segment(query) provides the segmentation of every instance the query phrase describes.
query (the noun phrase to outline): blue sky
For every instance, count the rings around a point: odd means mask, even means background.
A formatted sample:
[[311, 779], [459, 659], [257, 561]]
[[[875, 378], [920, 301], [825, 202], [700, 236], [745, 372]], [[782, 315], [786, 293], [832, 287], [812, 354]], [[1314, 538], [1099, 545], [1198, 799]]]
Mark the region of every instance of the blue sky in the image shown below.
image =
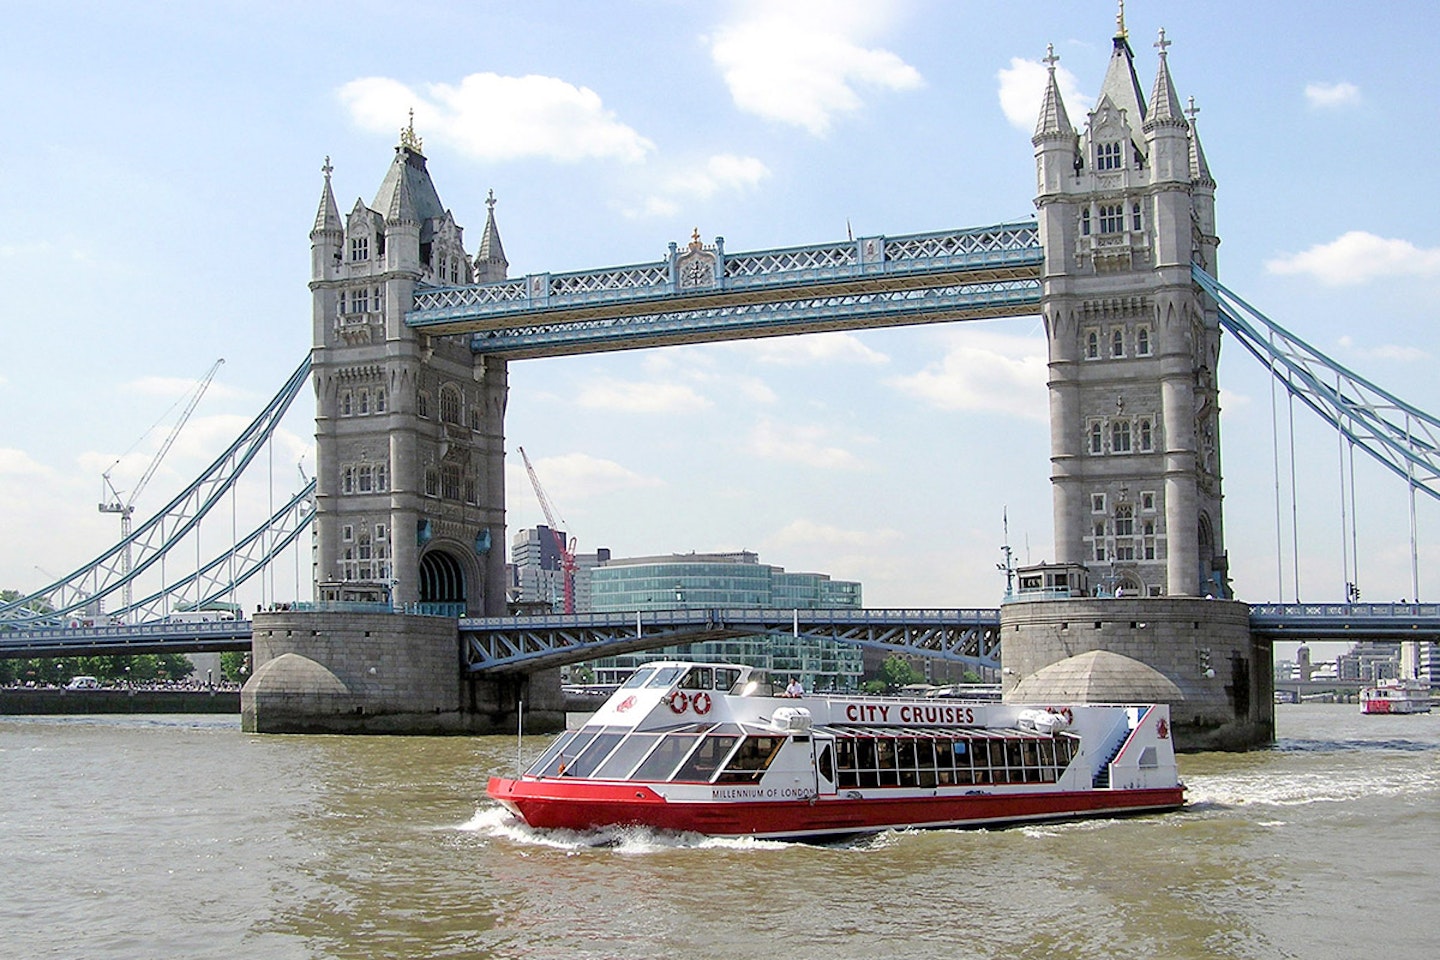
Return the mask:
[[[1102, 80], [1117, 12], [1112, 2], [681, 2], [473, 4], [80, 3], [6, 4], [0, 51], [0, 120], [7, 131], [0, 266], [5, 350], [0, 356], [0, 586], [29, 591], [78, 566], [116, 539], [117, 519], [96, 513], [103, 470], [134, 482], [164, 437], [171, 407], [219, 356], [227, 362], [137, 506], [141, 516], [160, 507], [228, 443], [309, 349], [308, 239], [328, 155], [341, 208], [374, 196], [410, 107], [441, 197], [477, 244], [490, 188], [512, 275], [658, 260], [693, 229], [738, 251], [796, 244], [986, 224], [1033, 214], [1032, 129], [1046, 43], [1055, 43], [1070, 117], [1080, 123]], [[870, 606], [996, 604], [1003, 513], [1019, 560], [1052, 556], [1043, 336], [1034, 318], [512, 363], [507, 446], [525, 446], [582, 550], [606, 546], [621, 555], [748, 548], [774, 564], [863, 581]], [[1143, 88], [1154, 80], [1156, 30], [1166, 27], [1171, 70], [1182, 98], [1193, 95], [1217, 190], [1221, 280], [1304, 338], [1423, 409], [1440, 410], [1433, 329], [1440, 278], [1434, 175], [1437, 10], [1430, 4], [1130, 2], [1126, 15]], [[1221, 357], [1227, 543], [1241, 599], [1294, 599], [1288, 502], [1277, 562], [1270, 391], [1263, 371], [1232, 342]], [[1302, 424], [1297, 435], [1301, 598], [1338, 599], [1343, 581], [1335, 438]], [[1367, 599], [1412, 595], [1405, 489], [1361, 465], [1359, 581]], [[275, 455], [277, 487], [314, 465], [308, 405]], [[1440, 509], [1420, 502], [1421, 596], [1436, 598]], [[516, 456], [508, 478], [510, 530], [542, 520]]]

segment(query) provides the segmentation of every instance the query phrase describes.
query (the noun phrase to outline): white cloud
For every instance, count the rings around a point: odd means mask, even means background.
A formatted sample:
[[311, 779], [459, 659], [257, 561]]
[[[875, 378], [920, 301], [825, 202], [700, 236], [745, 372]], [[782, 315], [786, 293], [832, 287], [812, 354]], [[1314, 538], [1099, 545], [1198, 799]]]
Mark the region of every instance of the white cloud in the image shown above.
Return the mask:
[[1355, 285], [1379, 278], [1401, 276], [1440, 276], [1440, 248], [1420, 248], [1405, 240], [1383, 238], [1365, 231], [1350, 231], [1330, 243], [1317, 245], [1303, 252], [1268, 260], [1265, 265], [1269, 272], [1277, 274], [1304, 274], [1327, 286]]
[[[663, 486], [661, 480], [636, 473], [614, 461], [577, 452], [537, 459], [532, 463], [549, 498], [555, 503], [570, 504], [616, 491]], [[533, 496], [533, 489], [520, 457], [513, 456], [507, 460], [507, 486], [511, 497], [524, 496], [527, 508]]]
[[1308, 104], [1313, 108], [1322, 109], [1343, 107], [1357, 105], [1361, 100], [1359, 88], [1350, 82], [1338, 82], [1336, 83], [1311, 83], [1306, 86], [1304, 91]]
[[861, 469], [864, 463], [849, 451], [830, 442], [825, 428], [788, 423], [780, 424], [767, 418], [761, 421], [752, 433], [748, 445], [749, 451], [758, 457], [830, 469]]
[[869, 347], [853, 334], [842, 332], [829, 332], [802, 336], [780, 337], [735, 342], [730, 347], [748, 354], [757, 362], [783, 366], [797, 366], [848, 362], [875, 365], [889, 363], [889, 357]]
[[421, 92], [389, 77], [367, 77], [351, 81], [340, 88], [339, 95], [357, 125], [372, 132], [395, 134], [407, 121], [407, 110], [414, 108], [416, 133], [422, 138], [444, 143], [470, 156], [489, 162], [535, 157], [571, 162], [589, 159], [616, 159], [627, 162], [642, 161], [655, 145], [618, 119], [594, 91], [557, 78], [534, 75], [511, 77], [479, 72], [462, 78], [458, 86], [428, 83]]
[[804, 519], [799, 519], [791, 522], [766, 541], [768, 546], [782, 549], [796, 547], [822, 547], [838, 549], [871, 547], [887, 542], [897, 542], [902, 538], [898, 531], [891, 529], [877, 530], [872, 528], [854, 529], [845, 529]]
[[685, 413], [710, 408], [711, 402], [687, 385], [661, 382], [620, 381], [607, 379], [588, 384], [581, 389], [576, 402], [585, 408], [640, 413]]
[[[997, 71], [998, 95], [1001, 109], [1011, 124], [1029, 134], [1035, 130], [1048, 78], [1048, 68], [1041, 62], [1012, 57], [1010, 67]], [[1062, 97], [1073, 124], [1080, 113], [1090, 109], [1091, 101], [1080, 92], [1075, 75], [1063, 67], [1057, 67], [1056, 74]]]
[[658, 192], [646, 198], [639, 207], [625, 209], [623, 214], [632, 219], [676, 216], [683, 208], [682, 200], [699, 201], [709, 200], [718, 193], [742, 193], [753, 188], [772, 175], [770, 169], [758, 158], [728, 154], [719, 154], [709, 158], [705, 163], [664, 178], [659, 184]]
[[874, 34], [883, 29], [894, 12], [887, 5], [851, 0], [792, 0], [783, 4], [762, 0], [746, 0], [736, 19], [720, 27], [711, 39], [711, 57], [721, 71], [737, 108], [769, 120], [801, 127], [815, 135], [825, 135], [837, 116], [859, 110], [863, 101], [858, 88], [906, 90], [923, 86], [921, 74], [892, 51], [863, 45]]
[[890, 379], [890, 384], [905, 393], [945, 410], [997, 412], [1036, 420], [1048, 420], [1046, 343], [1043, 339], [1011, 336], [972, 328], [954, 331], [943, 357], [914, 374]]
[[1352, 337], [1344, 335], [1338, 341], [1340, 347], [1355, 354], [1366, 358], [1402, 362], [1418, 362], [1430, 359], [1430, 353], [1422, 348], [1408, 345], [1386, 344], [1374, 347], [1364, 347], [1357, 345]]

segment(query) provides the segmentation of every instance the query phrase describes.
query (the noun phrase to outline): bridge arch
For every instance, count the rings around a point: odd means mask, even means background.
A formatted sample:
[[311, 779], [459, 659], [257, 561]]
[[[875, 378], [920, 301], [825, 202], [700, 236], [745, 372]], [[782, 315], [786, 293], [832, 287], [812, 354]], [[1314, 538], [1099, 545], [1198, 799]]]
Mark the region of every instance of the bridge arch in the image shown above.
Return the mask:
[[419, 603], [426, 605], [453, 605], [460, 611], [466, 610], [469, 603], [468, 586], [479, 581], [472, 563], [467, 577], [467, 564], [460, 558], [464, 555], [452, 545], [443, 543], [430, 546], [419, 558], [418, 583]]

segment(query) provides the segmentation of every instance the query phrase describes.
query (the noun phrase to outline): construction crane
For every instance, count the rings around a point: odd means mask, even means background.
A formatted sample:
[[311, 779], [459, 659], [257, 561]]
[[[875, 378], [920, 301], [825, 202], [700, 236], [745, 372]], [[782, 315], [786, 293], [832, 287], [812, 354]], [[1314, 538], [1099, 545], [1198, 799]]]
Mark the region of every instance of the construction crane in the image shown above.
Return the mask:
[[572, 615], [575, 611], [574, 586], [576, 538], [572, 537], [567, 544], [551, 504], [523, 447], [519, 447], [529, 478], [555, 541], [560, 555], [563, 587], [563, 612]]
[[129, 540], [132, 532], [132, 520], [135, 500], [148, 484], [224, 361], [222, 357], [215, 362], [195, 389], [183, 411], [142, 476], [124, 499], [111, 480], [111, 472], [120, 462], [119, 458], [102, 475], [102, 501], [98, 505], [99, 512], [120, 514], [122, 543], [125, 547], [122, 558], [122, 572], [125, 578], [124, 589], [124, 605], [127, 610], [132, 606], [132, 585], [129, 580], [132, 558]]

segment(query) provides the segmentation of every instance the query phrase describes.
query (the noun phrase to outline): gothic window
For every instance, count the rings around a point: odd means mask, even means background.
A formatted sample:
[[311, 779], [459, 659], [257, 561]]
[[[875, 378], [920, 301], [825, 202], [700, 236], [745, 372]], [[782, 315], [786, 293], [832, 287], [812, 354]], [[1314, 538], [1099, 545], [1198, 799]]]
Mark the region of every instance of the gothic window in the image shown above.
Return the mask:
[[1091, 329], [1086, 332], [1085, 351], [1085, 359], [1098, 359], [1100, 354], [1099, 347], [1099, 334], [1098, 330]]
[[1153, 537], [1155, 532], [1155, 522], [1152, 520], [1147, 520], [1142, 523], [1142, 532], [1145, 537]]
[[373, 468], [368, 465], [361, 465], [358, 469], [358, 492], [365, 493], [371, 492], [373, 484]]
[[1114, 559], [1121, 561], [1133, 561], [1135, 558], [1135, 549], [1133, 541], [1117, 541], [1115, 548], [1115, 554]]
[[449, 500], [461, 500], [461, 488], [459, 467], [454, 464], [445, 464], [442, 468], [442, 498]]
[[440, 488], [440, 480], [439, 473], [434, 467], [425, 469], [425, 495], [433, 497], [439, 496]]
[[1097, 455], [1103, 453], [1103, 427], [1101, 421], [1091, 421], [1089, 433], [1089, 449], [1091, 454]]
[[469, 427], [472, 432], [479, 432], [481, 429], [481, 413], [479, 407], [473, 406], [468, 409], [469, 419]]
[[361, 390], [359, 394], [359, 414], [363, 416], [370, 414], [370, 394], [368, 390]]
[[[1106, 509], [1106, 495], [1103, 493], [1092, 494], [1092, 513], [1104, 513]], [[1102, 526], [1102, 534], [1103, 532], [1103, 524]]]
[[1138, 423], [1139, 435], [1139, 450], [1147, 452], [1153, 450], [1153, 438], [1152, 421], [1148, 418], [1141, 418]]
[[1128, 537], [1133, 536], [1134, 530], [1133, 507], [1128, 504], [1120, 504], [1116, 507], [1114, 522], [1114, 532], [1117, 537]]
[[354, 485], [355, 481], [354, 468], [350, 466], [345, 466], [342, 472], [342, 493], [346, 494], [350, 494], [354, 492]]
[[351, 392], [347, 390], [342, 393], [340, 406], [342, 416], [351, 416], [353, 412], [353, 396]]
[[473, 504], [477, 504], [477, 486], [474, 477], [467, 476], [464, 480], [464, 499], [466, 503]]
[[1120, 328], [1116, 328], [1112, 331], [1111, 338], [1111, 357], [1124, 357], [1124, 343], [1123, 330]]
[[1081, 235], [1088, 236], [1092, 233], [1091, 212], [1088, 206], [1082, 209], [1081, 216]]
[[1124, 231], [1124, 209], [1123, 204], [1109, 204], [1099, 206], [1099, 234], [1117, 234]]
[[1142, 511], [1147, 512], [1155, 512], [1155, 492], [1147, 491], [1140, 494], [1140, 502]]
[[1149, 356], [1151, 353], [1151, 348], [1150, 331], [1148, 326], [1141, 325], [1136, 327], [1136, 354], [1139, 356]]
[[1153, 538], [1145, 538], [1143, 545], [1143, 559], [1148, 560], [1152, 560], [1156, 559], [1155, 550], [1155, 543]]
[[337, 296], [337, 312], [342, 315], [347, 313], [347, 296], [345, 291], [340, 291]]
[[1111, 452], [1116, 453], [1131, 453], [1131, 426], [1129, 420], [1117, 420], [1112, 423], [1111, 440]]
[[364, 313], [369, 311], [369, 288], [356, 288], [351, 295], [351, 304], [352, 312], [359, 313]]
[[428, 393], [420, 390], [417, 394], [416, 411], [418, 416], [424, 418], [429, 418], [430, 399]]
[[440, 390], [440, 418], [443, 423], [461, 424], [461, 397], [459, 389], [453, 385], [447, 384]]
[[1093, 526], [1093, 535], [1095, 558], [1098, 562], [1106, 559], [1105, 550], [1105, 527], [1103, 522], [1096, 522]]
[[386, 537], [386, 526], [382, 523], [377, 523], [375, 526], [374, 540], [379, 541], [385, 541]]
[[388, 491], [388, 466], [382, 463], [375, 466], [375, 490], [378, 492], [384, 492]]
[[342, 525], [342, 539], [344, 542], [348, 542], [352, 541], [354, 537], [353, 530], [353, 526], [349, 524]]
[[1097, 169], [1101, 171], [1121, 169], [1123, 165], [1123, 156], [1120, 142], [1107, 142], [1098, 144], [1096, 150]]
[[371, 546], [368, 542], [361, 542], [358, 552], [360, 560], [370, 560], [372, 551]]
[[386, 392], [384, 387], [377, 389], [375, 396], [375, 406], [374, 408], [376, 413], [382, 413], [386, 412]]
[[1137, 233], [1142, 231], [1143, 227], [1143, 223], [1140, 204], [1137, 202], [1132, 204], [1131, 210], [1132, 218], [1132, 231]]
[[350, 242], [350, 246], [351, 260], [356, 262], [369, 260], [370, 256], [370, 250], [369, 237], [353, 237]]

